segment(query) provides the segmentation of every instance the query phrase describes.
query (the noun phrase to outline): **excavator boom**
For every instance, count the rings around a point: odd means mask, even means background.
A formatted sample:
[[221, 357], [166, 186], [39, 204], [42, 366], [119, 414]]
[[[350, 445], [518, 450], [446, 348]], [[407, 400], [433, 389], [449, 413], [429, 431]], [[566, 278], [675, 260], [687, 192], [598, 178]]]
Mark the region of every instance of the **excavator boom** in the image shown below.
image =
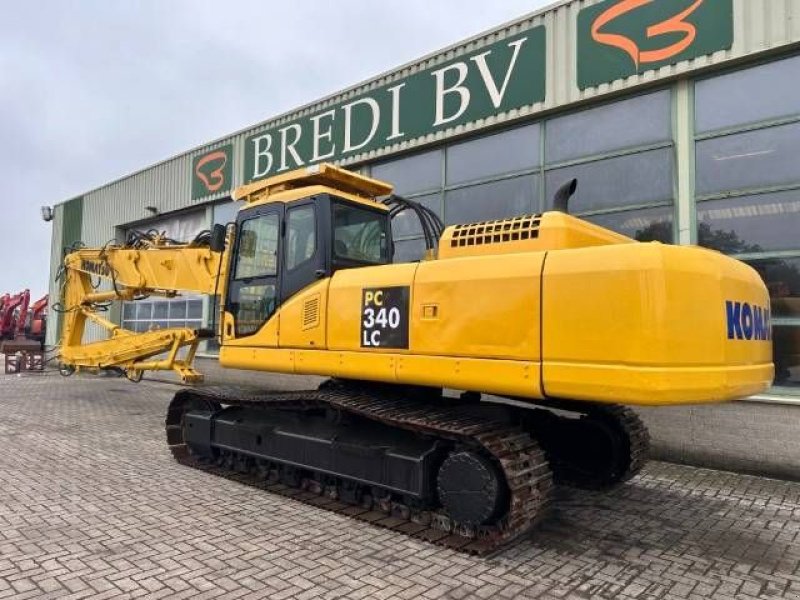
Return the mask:
[[[70, 254], [65, 258], [63, 280], [63, 309], [65, 313], [61, 337], [60, 354], [64, 372], [68, 373], [77, 368], [103, 368], [116, 367], [124, 369], [131, 379], [139, 379], [144, 370], [173, 370], [187, 383], [201, 381], [203, 377], [191, 366], [202, 332], [184, 328], [168, 328], [139, 333], [126, 330], [103, 316], [110, 303], [117, 301], [134, 301], [139, 298], [155, 295], [173, 297], [182, 292], [212, 295], [222, 291], [225, 261], [221, 249], [213, 250], [207, 244], [176, 244], [156, 237], [143, 246], [140, 239], [136, 248], [129, 245], [111, 245], [98, 249], [81, 249]], [[84, 341], [86, 326], [90, 321], [108, 332], [109, 339], [91, 342]], [[103, 289], [97, 289], [95, 278], [105, 282]], [[188, 348], [187, 356], [179, 359], [179, 350]], [[164, 358], [149, 360], [165, 352]]]

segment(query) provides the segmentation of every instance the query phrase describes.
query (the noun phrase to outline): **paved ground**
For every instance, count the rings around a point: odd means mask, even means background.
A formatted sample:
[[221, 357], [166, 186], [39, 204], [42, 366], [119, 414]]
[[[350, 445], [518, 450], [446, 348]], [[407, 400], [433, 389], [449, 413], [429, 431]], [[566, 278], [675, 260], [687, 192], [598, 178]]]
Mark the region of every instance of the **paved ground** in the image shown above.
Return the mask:
[[554, 517], [531, 536], [490, 559], [471, 558], [176, 465], [164, 447], [162, 437], [163, 412], [175, 387], [147, 381], [138, 386], [117, 379], [64, 379], [50, 375], [0, 378], [0, 598], [58, 597], [83, 598], [402, 598], [800, 598], [800, 484], [655, 463], [634, 481], [608, 496], [560, 489]]

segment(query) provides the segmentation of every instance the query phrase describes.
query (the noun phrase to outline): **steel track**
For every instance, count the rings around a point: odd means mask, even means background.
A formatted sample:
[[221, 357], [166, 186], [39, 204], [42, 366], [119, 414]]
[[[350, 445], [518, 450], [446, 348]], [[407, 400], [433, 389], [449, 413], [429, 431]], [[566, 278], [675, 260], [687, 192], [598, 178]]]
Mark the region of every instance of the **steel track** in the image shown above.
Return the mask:
[[[414, 537], [470, 554], [486, 555], [528, 531], [542, 518], [548, 509], [553, 482], [547, 458], [537, 443], [520, 427], [468, 416], [458, 415], [454, 409], [402, 394], [387, 388], [329, 387], [314, 391], [246, 395], [241, 392], [218, 389], [185, 390], [178, 392], [170, 405], [166, 420], [167, 441], [174, 457], [179, 463]], [[199, 408], [214, 411], [222, 405], [229, 405], [298, 410], [307, 410], [328, 407], [388, 425], [443, 439], [481, 451], [499, 466], [508, 485], [510, 496], [508, 512], [494, 524], [477, 527], [455, 522], [441, 509], [420, 509], [402, 504], [398, 499], [352, 503], [343, 501], [348, 481], [337, 479], [332, 485], [320, 485], [319, 479], [304, 478], [291, 485], [276, 480], [274, 469], [245, 456], [228, 454], [215, 463], [193, 456], [183, 441], [182, 420], [186, 411]]]

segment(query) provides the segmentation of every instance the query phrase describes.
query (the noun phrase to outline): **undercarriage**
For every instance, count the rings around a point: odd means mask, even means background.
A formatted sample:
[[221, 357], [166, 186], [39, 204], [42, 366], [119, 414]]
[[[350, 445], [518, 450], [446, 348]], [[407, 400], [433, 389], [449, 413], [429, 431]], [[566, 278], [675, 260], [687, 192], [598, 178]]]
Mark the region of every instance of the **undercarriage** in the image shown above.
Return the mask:
[[632, 477], [644, 464], [648, 443], [647, 429], [631, 410], [615, 405], [605, 406], [572, 402], [550, 402], [548, 408], [527, 408], [478, 402], [467, 394], [459, 399], [444, 398], [440, 390], [330, 380], [313, 391], [253, 394], [214, 388], [182, 390], [172, 401], [166, 419], [167, 442], [178, 462], [457, 550], [483, 556], [528, 531], [547, 514], [554, 482], [595, 489], [608, 489]]

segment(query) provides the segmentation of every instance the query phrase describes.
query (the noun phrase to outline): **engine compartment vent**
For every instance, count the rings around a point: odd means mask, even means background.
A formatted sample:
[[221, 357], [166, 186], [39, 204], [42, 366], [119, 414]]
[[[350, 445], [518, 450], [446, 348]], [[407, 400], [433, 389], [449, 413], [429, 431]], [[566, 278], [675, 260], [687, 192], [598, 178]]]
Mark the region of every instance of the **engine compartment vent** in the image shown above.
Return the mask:
[[319, 324], [320, 296], [317, 294], [305, 301], [303, 305], [302, 316], [302, 329], [307, 330], [318, 326]]
[[459, 225], [455, 225], [449, 245], [454, 248], [523, 241], [538, 238], [541, 219], [541, 215], [525, 215], [511, 219], [490, 221]]

